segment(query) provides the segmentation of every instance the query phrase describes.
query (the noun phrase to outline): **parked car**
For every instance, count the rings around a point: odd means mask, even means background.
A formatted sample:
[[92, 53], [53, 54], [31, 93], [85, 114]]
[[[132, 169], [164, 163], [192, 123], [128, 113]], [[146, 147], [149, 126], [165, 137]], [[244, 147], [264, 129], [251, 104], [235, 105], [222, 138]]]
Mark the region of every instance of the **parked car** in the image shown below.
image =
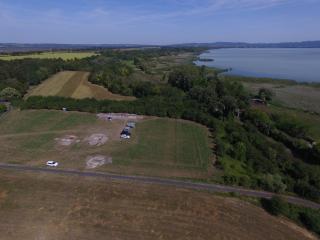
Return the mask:
[[46, 165], [52, 167], [56, 167], [60, 164], [58, 162], [54, 161], [47, 161]]
[[122, 130], [125, 131], [130, 132], [131, 128], [130, 127], [126, 127]]
[[131, 137], [131, 135], [129, 134], [122, 134], [119, 136], [123, 139], [130, 139]]

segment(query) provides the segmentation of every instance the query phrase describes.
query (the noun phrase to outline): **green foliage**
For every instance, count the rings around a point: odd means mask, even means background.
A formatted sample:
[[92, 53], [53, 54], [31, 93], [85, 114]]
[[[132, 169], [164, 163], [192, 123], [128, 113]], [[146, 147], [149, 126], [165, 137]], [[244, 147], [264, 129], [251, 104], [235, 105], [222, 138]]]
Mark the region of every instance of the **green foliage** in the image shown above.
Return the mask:
[[8, 87], [14, 88], [22, 94], [25, 94], [28, 89], [30, 85], [35, 85], [39, 83], [47, 78], [51, 75], [63, 69], [65, 62], [61, 59], [25, 59], [21, 60], [5, 61], [0, 61], [0, 89], [4, 89]]
[[262, 205], [265, 209], [267, 211], [273, 215], [277, 216], [286, 214], [288, 210], [288, 205], [281, 197], [277, 196], [273, 196], [270, 200], [266, 199], [262, 199], [261, 201]]
[[272, 118], [275, 123], [276, 128], [277, 128], [282, 131], [293, 137], [301, 138], [305, 138], [306, 137], [309, 130], [308, 126], [303, 122], [295, 117], [285, 114], [272, 114]]
[[261, 204], [263, 208], [271, 214], [277, 216], [281, 215], [286, 217], [296, 222], [296, 223], [304, 225], [307, 228], [317, 234], [320, 235], [320, 211], [318, 210], [307, 208], [301, 207], [287, 203], [281, 197], [277, 196], [276, 196], [269, 199], [261, 199]]
[[299, 214], [300, 220], [306, 227], [312, 231], [316, 232], [316, 233], [320, 234], [320, 215], [319, 213], [317, 214], [310, 211], [305, 211], [307, 212], [302, 212]]
[[285, 192], [286, 188], [286, 185], [282, 180], [281, 176], [278, 174], [273, 175], [271, 174], [265, 174], [259, 179], [260, 181], [260, 185], [264, 187], [263, 188], [269, 191], [276, 192], [278, 193]]
[[195, 66], [191, 66], [187, 65], [189, 66], [182, 66], [173, 70], [170, 74], [169, 76], [168, 83], [175, 87], [182, 89], [184, 91], [188, 91], [192, 88], [197, 85], [202, 85], [201, 83], [205, 82], [206, 81], [200, 68], [199, 68]]
[[0, 113], [6, 112], [7, 110], [7, 109], [6, 105], [2, 104], [0, 104]]
[[271, 101], [273, 96], [274, 96], [274, 93], [269, 89], [265, 88], [261, 88], [260, 90], [259, 88], [259, 92], [258, 95], [261, 100], [266, 101]]
[[247, 110], [245, 118], [249, 120], [264, 133], [266, 133], [268, 136], [272, 127], [273, 123], [269, 117], [266, 113], [257, 109], [253, 109], [248, 111]]

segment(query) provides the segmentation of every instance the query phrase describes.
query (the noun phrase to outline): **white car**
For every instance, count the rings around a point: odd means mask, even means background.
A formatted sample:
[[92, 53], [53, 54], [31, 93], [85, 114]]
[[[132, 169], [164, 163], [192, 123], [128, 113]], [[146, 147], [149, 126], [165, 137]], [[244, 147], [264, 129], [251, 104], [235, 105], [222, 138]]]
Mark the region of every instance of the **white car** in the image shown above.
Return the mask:
[[125, 134], [121, 134], [120, 138], [121, 137], [123, 139], [130, 139], [132, 137], [129, 135]]
[[57, 167], [58, 166], [58, 162], [53, 161], [49, 161], [45, 164], [50, 167]]

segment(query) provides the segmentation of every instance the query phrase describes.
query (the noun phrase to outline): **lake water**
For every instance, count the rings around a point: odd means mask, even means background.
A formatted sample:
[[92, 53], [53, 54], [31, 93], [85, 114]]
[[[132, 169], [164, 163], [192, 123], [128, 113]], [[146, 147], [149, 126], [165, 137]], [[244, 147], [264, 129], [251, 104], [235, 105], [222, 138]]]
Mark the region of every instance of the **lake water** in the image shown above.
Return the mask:
[[320, 82], [320, 48], [312, 48], [308, 49], [302, 48], [273, 48], [275, 49], [267, 48], [231, 48], [229, 49], [219, 49], [211, 50], [200, 55], [200, 58], [213, 59], [215, 60], [212, 62], [204, 62], [196, 61], [196, 65], [204, 65], [209, 67], [226, 68], [232, 68], [232, 71], [228, 72], [227, 74], [257, 77], [263, 77], [294, 80], [302, 82]]

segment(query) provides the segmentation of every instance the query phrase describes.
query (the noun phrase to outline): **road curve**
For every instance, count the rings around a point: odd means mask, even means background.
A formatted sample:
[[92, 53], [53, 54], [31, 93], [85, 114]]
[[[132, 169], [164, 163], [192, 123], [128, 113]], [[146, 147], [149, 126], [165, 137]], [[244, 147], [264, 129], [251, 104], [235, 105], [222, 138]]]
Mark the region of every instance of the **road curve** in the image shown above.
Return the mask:
[[[252, 197], [265, 198], [270, 198], [275, 195], [275, 193], [246, 189], [239, 187], [235, 187], [222, 185], [212, 184], [199, 183], [187, 181], [178, 180], [161, 178], [157, 177], [149, 177], [139, 176], [125, 175], [115, 174], [103, 172], [98, 172], [84, 171], [64, 169], [54, 168], [44, 168], [31, 166], [12, 164], [0, 163], [0, 169], [15, 170], [21, 171], [38, 172], [48, 173], [52, 174], [75, 175], [86, 177], [92, 177], [103, 178], [113, 180], [131, 181], [144, 183], [149, 184], [156, 184], [163, 185], [172, 186], [180, 188], [185, 188], [199, 190], [204, 190], [212, 192], [225, 193], [236, 193], [240, 195]], [[320, 209], [320, 204], [304, 199], [292, 196], [281, 195], [287, 202], [298, 205], [310, 208], [316, 209]]]

